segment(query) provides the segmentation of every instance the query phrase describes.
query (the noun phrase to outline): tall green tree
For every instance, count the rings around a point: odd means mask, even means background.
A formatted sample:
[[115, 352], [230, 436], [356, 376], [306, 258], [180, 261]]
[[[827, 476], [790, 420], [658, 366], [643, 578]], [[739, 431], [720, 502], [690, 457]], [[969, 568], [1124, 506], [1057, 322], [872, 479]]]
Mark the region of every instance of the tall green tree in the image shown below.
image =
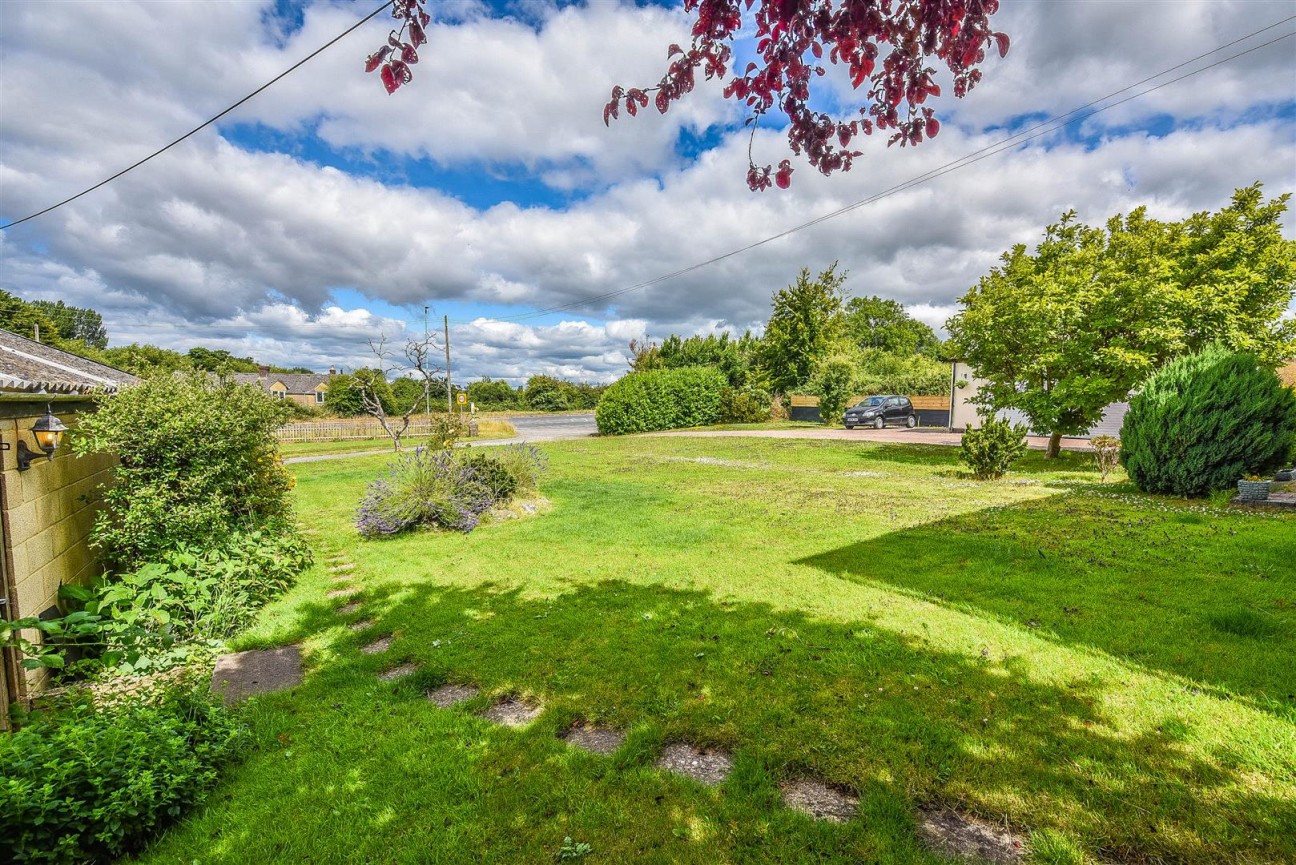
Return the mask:
[[59, 335], [62, 339], [79, 340], [92, 348], [103, 349], [107, 348], [108, 338], [101, 314], [92, 309], [67, 305], [61, 300], [55, 302], [40, 300], [30, 302], [32, 306], [44, 313], [58, 327]]
[[827, 355], [834, 340], [841, 329], [842, 289], [846, 273], [837, 274], [835, 263], [812, 280], [809, 269], [803, 268], [795, 282], [775, 294], [772, 300], [773, 309], [761, 345], [761, 361], [772, 389], [778, 393], [787, 393], [809, 383], [818, 362]]
[[1062, 435], [1081, 433], [1099, 420], [1106, 405], [1123, 399], [1167, 360], [1199, 350], [1215, 340], [1234, 350], [1249, 351], [1271, 366], [1296, 351], [1296, 325], [1282, 318], [1296, 293], [1296, 243], [1282, 238], [1281, 223], [1289, 195], [1265, 201], [1260, 184], [1235, 191], [1230, 204], [1216, 212], [1202, 212], [1175, 223], [1148, 218], [1145, 208], [1112, 217], [1102, 229], [1080, 224], [1072, 211], [1047, 228], [1043, 240], [1032, 253], [1021, 244], [1004, 254], [1000, 263], [961, 299], [964, 308], [947, 323], [954, 349], [987, 381], [978, 398], [986, 408], [1022, 410], [1035, 429], [1051, 431], [1049, 456], [1057, 456]]
[[912, 318], [899, 301], [873, 296], [852, 298], [844, 304], [843, 331], [855, 347], [862, 349], [877, 349], [896, 354], [934, 353], [940, 348], [940, 340], [929, 326]]
[[60, 344], [60, 332], [54, 320], [40, 308], [7, 291], [0, 289], [0, 328], [30, 339], [35, 339], [38, 333], [42, 342], [56, 345]]

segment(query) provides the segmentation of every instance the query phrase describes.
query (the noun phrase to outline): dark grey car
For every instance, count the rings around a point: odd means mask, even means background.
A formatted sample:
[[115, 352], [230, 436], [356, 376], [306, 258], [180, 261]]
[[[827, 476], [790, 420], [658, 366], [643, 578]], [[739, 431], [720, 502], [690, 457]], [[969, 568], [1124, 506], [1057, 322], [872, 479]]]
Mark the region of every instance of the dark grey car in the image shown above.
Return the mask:
[[846, 429], [853, 429], [857, 426], [870, 426], [876, 429], [881, 429], [888, 424], [902, 425], [911, 428], [917, 426], [917, 418], [911, 402], [907, 397], [899, 395], [878, 395], [867, 397], [844, 413], [843, 420]]

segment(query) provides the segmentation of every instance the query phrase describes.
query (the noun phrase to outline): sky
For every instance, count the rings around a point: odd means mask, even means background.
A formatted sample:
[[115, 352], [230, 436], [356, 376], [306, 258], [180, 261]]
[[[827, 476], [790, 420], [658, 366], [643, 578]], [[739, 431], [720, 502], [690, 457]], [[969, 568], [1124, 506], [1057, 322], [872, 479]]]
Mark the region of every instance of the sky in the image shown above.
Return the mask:
[[[938, 330], [966, 291], [1015, 243], [1037, 243], [1044, 227], [1070, 208], [1092, 224], [1140, 205], [1167, 220], [1225, 205], [1233, 189], [1261, 181], [1269, 195], [1296, 191], [1296, 38], [1289, 38], [980, 161], [709, 265], [688, 269], [850, 205], [1292, 15], [1292, 0], [1005, 0], [992, 24], [1013, 39], [1007, 58], [988, 57], [982, 83], [966, 97], [934, 100], [942, 132], [916, 148], [887, 148], [884, 137], [864, 138], [854, 170], [824, 178], [788, 150], [783, 131], [765, 122], [750, 142], [758, 164], [793, 160], [792, 189], [753, 193], [746, 185], [748, 133], [740, 107], [708, 81], [662, 117], [653, 110], [603, 126], [602, 109], [612, 85], [652, 84], [665, 69], [667, 45], [689, 41], [682, 3], [430, 2], [434, 19], [411, 84], [389, 96], [362, 65], [392, 25], [382, 14], [217, 123], [113, 183], [0, 235], [0, 286], [25, 298], [59, 300], [101, 311], [113, 345], [143, 342], [184, 350], [196, 343], [280, 365], [349, 369], [372, 363], [367, 340], [382, 335], [395, 344], [449, 317], [456, 380], [551, 375], [606, 382], [626, 372], [629, 341], [762, 327], [773, 294], [798, 276], [840, 262], [851, 295], [892, 297]], [[6, 0], [0, 20], [0, 221], [21, 218], [102, 180], [224, 109], [373, 11], [380, 0], [152, 0]], [[852, 106], [849, 82], [832, 73], [818, 82], [817, 106], [846, 113]], [[1296, 29], [1290, 21], [1172, 74], [1183, 74]], [[623, 290], [688, 268], [687, 272], [630, 292]], [[1296, 216], [1288, 215], [1285, 234], [1296, 238]]]

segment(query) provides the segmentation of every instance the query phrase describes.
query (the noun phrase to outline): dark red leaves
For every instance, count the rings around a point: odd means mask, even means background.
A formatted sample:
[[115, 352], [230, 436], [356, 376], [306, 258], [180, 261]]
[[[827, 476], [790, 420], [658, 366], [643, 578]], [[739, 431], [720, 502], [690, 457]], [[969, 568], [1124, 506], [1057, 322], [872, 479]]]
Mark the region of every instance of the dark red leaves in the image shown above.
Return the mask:
[[[775, 111], [786, 116], [788, 147], [824, 174], [849, 170], [862, 151], [850, 148], [856, 136], [886, 130], [889, 145], [910, 146], [934, 137], [941, 128], [926, 100], [942, 95], [934, 80], [938, 60], [953, 77], [955, 97], [962, 97], [981, 80], [980, 64], [992, 43], [1002, 56], [1008, 49], [1008, 36], [991, 31], [990, 16], [1000, 7], [996, 0], [684, 0], [683, 9], [693, 17], [693, 42], [688, 48], [670, 45], [667, 71], [654, 88], [656, 108], [662, 113], [692, 90], [698, 69], [706, 77], [725, 76], [745, 9], [753, 26], [757, 59], [725, 82], [723, 97], [741, 101], [750, 113], [745, 124], [753, 127], [762, 115]], [[862, 95], [859, 115], [848, 123], [809, 109], [814, 81], [825, 74], [825, 62], [846, 66], [852, 84]], [[778, 170], [749, 161], [748, 184], [754, 190], [789, 186], [793, 170], [788, 159], [780, 163]], [[631, 93], [615, 87], [604, 111], [605, 122], [616, 117], [622, 105], [633, 115]]]
[[[423, 7], [426, 0], [393, 0], [391, 8], [392, 18], [403, 21], [399, 31], [394, 30], [389, 33], [387, 44], [366, 59], [365, 72], [373, 72], [381, 67], [380, 78], [385, 89], [390, 95], [413, 79], [410, 66], [418, 62], [417, 47], [428, 42], [425, 30], [432, 19]], [[410, 40], [406, 43], [402, 38], [407, 32]], [[394, 55], [400, 59], [390, 59]]]
[[364, 70], [368, 73], [375, 71], [382, 63], [391, 51], [390, 46], [385, 46], [378, 51], [368, 57]]

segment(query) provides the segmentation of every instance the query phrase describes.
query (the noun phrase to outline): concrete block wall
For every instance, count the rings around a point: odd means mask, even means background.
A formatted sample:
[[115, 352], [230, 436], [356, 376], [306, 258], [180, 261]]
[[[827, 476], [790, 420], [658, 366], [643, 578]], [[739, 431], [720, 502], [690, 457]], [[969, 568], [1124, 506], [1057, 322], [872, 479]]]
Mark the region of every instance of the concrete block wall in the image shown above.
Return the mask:
[[[46, 404], [0, 402], [0, 439], [10, 448], [0, 453], [1, 508], [4, 562], [11, 619], [38, 615], [57, 604], [60, 585], [85, 583], [98, 573], [97, 558], [87, 542], [100, 505], [102, 489], [111, 482], [115, 458], [105, 455], [78, 457], [69, 448], [67, 434], [53, 460], [38, 458], [27, 471], [18, 472], [16, 454], [19, 440], [36, 449], [29, 428], [44, 411]], [[16, 676], [17, 699], [23, 699], [40, 688], [45, 675], [38, 671]], [[69, 428], [75, 428], [77, 414], [90, 405], [54, 403], [53, 411]]]

